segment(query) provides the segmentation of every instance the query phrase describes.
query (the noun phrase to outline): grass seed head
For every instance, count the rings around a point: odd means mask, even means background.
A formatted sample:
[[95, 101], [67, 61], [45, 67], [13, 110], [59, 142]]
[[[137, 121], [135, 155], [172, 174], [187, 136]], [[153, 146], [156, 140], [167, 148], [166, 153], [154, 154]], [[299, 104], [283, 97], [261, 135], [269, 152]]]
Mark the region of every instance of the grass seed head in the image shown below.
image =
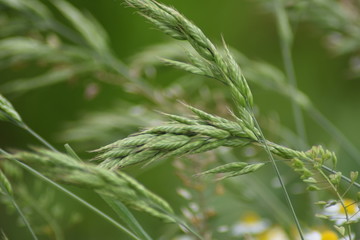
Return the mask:
[[20, 116], [9, 101], [4, 97], [0, 94], [0, 120], [12, 122], [13, 123], [19, 125], [23, 124], [22, 120]]

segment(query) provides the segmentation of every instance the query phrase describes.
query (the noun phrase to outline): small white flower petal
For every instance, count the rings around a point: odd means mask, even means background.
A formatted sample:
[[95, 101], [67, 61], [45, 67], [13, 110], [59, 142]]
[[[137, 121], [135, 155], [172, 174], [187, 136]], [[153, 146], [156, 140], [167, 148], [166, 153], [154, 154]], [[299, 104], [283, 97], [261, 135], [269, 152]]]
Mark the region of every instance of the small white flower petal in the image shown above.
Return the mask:
[[240, 222], [234, 225], [232, 229], [232, 235], [235, 236], [241, 236], [247, 234], [256, 234], [264, 232], [269, 226], [270, 225], [268, 221], [267, 221], [261, 220], [263, 221], [260, 221], [253, 223]]
[[217, 231], [222, 233], [227, 232], [229, 231], [229, 227], [225, 225], [221, 225], [223, 226], [219, 226], [217, 229]]
[[271, 229], [267, 230], [265, 234], [261, 237], [261, 239], [268, 240], [289, 240], [288, 236], [287, 235], [284, 231], [284, 230], [279, 227], [272, 227]]
[[322, 238], [321, 233], [316, 231], [313, 231], [304, 235], [305, 240], [321, 240]]

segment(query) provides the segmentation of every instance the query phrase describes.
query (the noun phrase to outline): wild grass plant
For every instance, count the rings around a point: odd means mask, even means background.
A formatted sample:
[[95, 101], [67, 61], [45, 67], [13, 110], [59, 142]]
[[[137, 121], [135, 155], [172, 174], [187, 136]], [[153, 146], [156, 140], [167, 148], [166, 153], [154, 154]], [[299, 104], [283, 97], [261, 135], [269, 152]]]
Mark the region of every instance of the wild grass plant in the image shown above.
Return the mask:
[[[0, 190], [2, 201], [10, 212], [14, 210], [32, 238], [70, 239], [62, 229], [61, 210], [48, 212], [54, 208], [47, 202], [34, 207], [34, 195], [25, 182], [30, 178], [53, 186], [120, 230], [119, 239], [304, 239], [309, 240], [358, 239], [360, 217], [358, 172], [359, 150], [320, 112], [306, 95], [298, 89], [291, 49], [295, 40], [289, 17], [293, 13], [287, 2], [273, 1], [271, 5], [276, 17], [285, 73], [270, 64], [251, 60], [227, 45], [224, 38], [221, 44], [215, 44], [193, 23], [175, 9], [153, 0], [124, 0], [126, 4], [134, 9], [157, 28], [174, 39], [186, 43], [181, 47], [170, 43], [154, 46], [136, 55], [128, 66], [116, 57], [111, 48], [108, 35], [94, 17], [84, 14], [68, 2], [61, 0], [50, 2], [1, 0], [1, 6], [9, 12], [4, 21], [14, 21], [0, 32], [3, 38], [0, 42], [2, 69], [24, 62], [41, 61], [46, 65], [36, 77], [22, 78], [4, 83], [0, 87], [2, 94], [12, 96], [22, 94], [76, 77], [96, 75], [98, 80], [123, 89], [126, 94], [140, 96], [146, 104], [141, 105], [125, 102], [114, 108], [86, 115], [79, 121], [71, 124], [59, 136], [65, 141], [80, 142], [91, 149], [90, 161], [83, 160], [85, 154], [79, 154], [67, 143], [63, 150], [55, 147], [30, 128], [8, 100], [0, 94], [0, 120], [11, 123], [32, 135], [42, 146], [32, 147], [28, 150], [1, 150]], [[274, 133], [256, 106], [257, 99], [250, 88], [247, 78], [262, 88], [280, 93], [291, 101], [296, 130], [291, 141], [281, 133], [292, 131], [282, 126], [280, 133]], [[152, 172], [151, 166], [161, 166], [165, 160], [173, 160], [173, 168], [183, 187], [166, 190], [176, 192], [186, 202], [182, 207], [165, 200], [136, 179], [138, 174]], [[354, 167], [351, 172], [342, 174], [336, 166], [344, 161], [337, 158], [336, 153], [318, 145], [310, 147], [303, 113], [307, 113], [332, 136], [350, 157]], [[159, 65], [167, 65], [195, 75], [192, 79], [189, 74], [179, 80], [189, 92], [182, 90], [175, 84], [162, 89], [145, 81]], [[78, 194], [65, 188], [61, 184], [90, 190], [111, 209], [112, 213], [91, 203]], [[296, 201], [294, 191], [289, 191], [290, 181], [284, 177], [292, 176], [308, 203], [300, 207], [302, 201]], [[191, 90], [211, 83], [215, 79], [229, 94], [215, 89], [199, 95]], [[150, 230], [141, 213], [148, 214], [162, 226], [157, 233]], [[86, 90], [86, 98], [97, 97], [98, 86], [90, 83]], [[24, 20], [32, 23], [32, 38], [23, 27]], [[49, 195], [57, 193], [39, 191], [41, 198], [50, 199]], [[273, 179], [273, 186], [269, 185], [262, 174], [266, 169], [266, 176]], [[59, 14], [70, 24], [65, 25], [57, 19]], [[320, 1], [313, 1], [317, 7], [328, 6]], [[75, 213], [73, 224], [79, 224], [80, 220]], [[13, 234], [3, 228], [4, 236]], [[241, 221], [225, 216], [230, 213]], [[272, 139], [268, 135], [281, 140], [281, 144]], [[214, 106], [205, 112], [205, 105]], [[177, 102], [187, 98], [189, 103]], [[150, 109], [155, 107], [160, 111], [156, 113]], [[250, 202], [257, 203], [249, 210]], [[35, 218], [41, 216], [42, 224]], [[166, 179], [161, 179], [162, 184], [166, 185]], [[336, 3], [329, 4], [333, 10]], [[132, 210], [141, 212], [133, 215]], [[136, 131], [140, 124], [143, 129]], [[300, 211], [308, 212], [307, 216]]]

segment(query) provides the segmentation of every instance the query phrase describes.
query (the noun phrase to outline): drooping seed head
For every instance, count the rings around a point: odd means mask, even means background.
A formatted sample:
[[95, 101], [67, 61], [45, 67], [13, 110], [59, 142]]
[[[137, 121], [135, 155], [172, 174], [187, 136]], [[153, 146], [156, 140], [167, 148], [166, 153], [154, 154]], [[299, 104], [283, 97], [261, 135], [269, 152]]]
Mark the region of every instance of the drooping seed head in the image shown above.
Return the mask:
[[0, 120], [11, 122], [15, 124], [19, 125], [23, 123], [21, 118], [20, 116], [9, 101], [4, 97], [0, 94]]

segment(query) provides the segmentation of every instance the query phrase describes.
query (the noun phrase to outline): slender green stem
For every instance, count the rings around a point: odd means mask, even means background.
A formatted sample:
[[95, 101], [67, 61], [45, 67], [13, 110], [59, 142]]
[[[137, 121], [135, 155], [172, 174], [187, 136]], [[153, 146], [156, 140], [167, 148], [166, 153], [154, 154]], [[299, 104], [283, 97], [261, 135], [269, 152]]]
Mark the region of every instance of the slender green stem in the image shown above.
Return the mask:
[[[321, 174], [327, 181], [330, 185], [332, 189], [333, 189], [339, 200], [341, 205], [344, 210], [345, 215], [346, 219], [347, 223], [348, 222], [350, 218], [349, 218], [347, 210], [347, 206], [345, 206], [342, 196], [340, 195], [338, 190], [337, 189], [328, 177], [328, 176], [321, 171], [319, 171]], [[352, 240], [351, 232], [351, 228], [350, 224], [347, 224], [347, 228], [348, 232], [349, 240]]]
[[279, 170], [271, 152], [264, 135], [255, 117], [253, 115], [253, 119], [256, 127], [259, 130], [262, 140], [261, 140], [264, 144], [265, 150], [267, 153], [270, 159], [277, 176], [278, 179], [282, 188], [288, 205], [290, 209], [296, 225], [298, 231], [300, 236], [301, 240], [304, 240], [303, 232], [295, 211], [293, 206], [291, 200], [284, 183]]
[[[130, 236], [134, 239], [141, 240], [135, 235], [130, 231], [119, 223], [109, 216], [83, 199], [79, 197], [65, 188], [48, 178], [36, 170], [32, 168], [24, 163], [20, 161], [15, 159], [14, 163], [15, 162], [23, 168], [40, 178], [46, 182], [52, 185], [69, 196], [82, 204], [106, 220], [110, 223]], [[6, 155], [10, 154], [0, 148], [0, 152]]]
[[[287, 78], [288, 78], [290, 86], [295, 90], [297, 89], [297, 81], [295, 73], [294, 66], [292, 59], [291, 47], [292, 43], [292, 34], [288, 19], [283, 4], [280, 0], [276, 0], [275, 3], [276, 7], [276, 11], [277, 23], [280, 39], [281, 49], [284, 66]], [[307, 136], [305, 126], [304, 119], [302, 111], [300, 107], [292, 97], [291, 102], [296, 128], [297, 133], [300, 137], [302, 141], [299, 141], [300, 146], [304, 149], [307, 147], [305, 143], [307, 142]]]
[[38, 239], [31, 226], [29, 222], [28, 221], [20, 208], [13, 198], [10, 196], [9, 196], [11, 201], [13, 205], [16, 209], [24, 223], [28, 229], [33, 238], [33, 239], [38, 240]]
[[100, 196], [114, 211], [125, 223], [127, 223], [128, 227], [142, 239], [145, 240], [152, 240], [152, 239], [148, 234], [142, 227], [141, 225], [127, 208], [121, 201], [111, 199], [111, 198], [104, 196], [100, 195]]
[[[294, 65], [292, 57], [292, 53], [291, 49], [293, 42], [293, 34], [287, 14], [285, 9], [282, 0], [275, 0], [276, 16], [277, 20], [277, 24], [279, 35], [283, 62], [286, 74], [290, 86], [290, 90], [295, 92], [298, 88]], [[308, 144], [306, 131], [303, 114], [301, 107], [297, 103], [295, 99], [291, 97], [291, 105], [295, 122], [296, 130], [297, 135], [300, 137], [300, 141], [298, 143], [302, 150], [306, 149]], [[315, 198], [314, 193], [310, 192], [309, 196], [313, 202]], [[310, 211], [314, 212], [313, 206]]]
[[350, 182], [350, 184], [341, 196], [342, 196], [343, 199], [350, 190], [354, 183], [353, 181], [351, 184]]
[[[357, 187], [360, 188], [360, 184], [351, 180], [351, 179], [343, 175], [341, 175], [341, 178], [351, 184], [352, 184]], [[320, 166], [325, 170], [333, 174], [334, 174], [336, 173], [337, 172], [332, 169], [324, 165]]]
[[[307, 147], [305, 143], [307, 142], [307, 137], [304, 120], [303, 114], [298, 104], [296, 104], [295, 100], [292, 99], [291, 102], [293, 113], [295, 119], [296, 131], [302, 141], [299, 141], [300, 145], [303, 149]], [[294, 69], [293, 64], [291, 58], [291, 53], [288, 45], [287, 47], [283, 47], [283, 53], [284, 63], [286, 71], [286, 74], [293, 88], [297, 89], [296, 78], [294, 73]]]
[[20, 125], [20, 127], [27, 131], [27, 132], [33, 136], [43, 144], [50, 149], [56, 152], [58, 152], [58, 150], [56, 149], [49, 143], [43, 138], [34, 131], [28, 126], [24, 123], [23, 125]]

